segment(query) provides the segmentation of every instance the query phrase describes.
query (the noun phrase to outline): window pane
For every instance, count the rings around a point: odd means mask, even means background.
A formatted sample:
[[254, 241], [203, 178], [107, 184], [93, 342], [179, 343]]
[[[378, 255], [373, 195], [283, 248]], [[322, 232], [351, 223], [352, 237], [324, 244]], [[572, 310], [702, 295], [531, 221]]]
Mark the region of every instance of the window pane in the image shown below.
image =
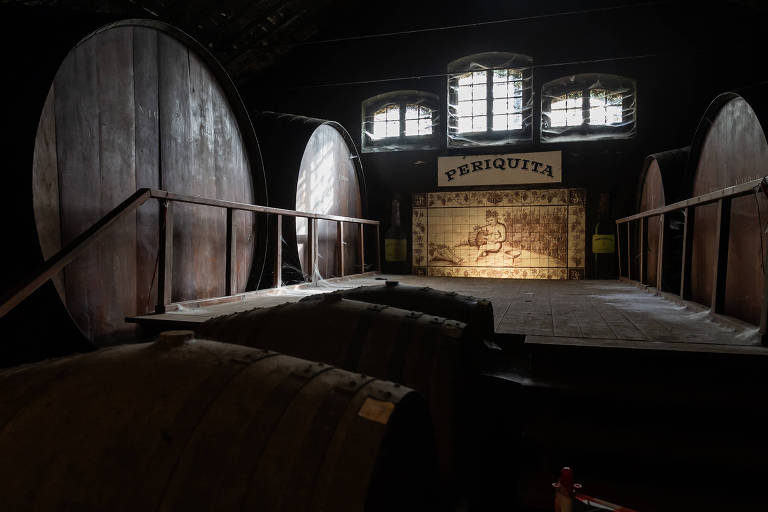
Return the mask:
[[481, 100], [477, 100], [472, 102], [473, 115], [485, 115], [487, 111], [487, 103], [485, 99]]
[[622, 105], [622, 94], [620, 93], [610, 93], [612, 94], [607, 94], [606, 99], [606, 103], [609, 105]]
[[386, 108], [386, 118], [388, 121], [399, 120], [400, 107], [397, 105], [391, 105]]
[[523, 73], [521, 70], [511, 69], [508, 72], [509, 80], [522, 80], [523, 78]]
[[605, 107], [590, 107], [589, 122], [590, 125], [605, 125], [606, 118], [605, 117]]
[[507, 115], [493, 115], [493, 131], [507, 130]]
[[374, 122], [377, 122], [386, 120], [386, 109], [380, 109], [373, 114]]
[[507, 107], [507, 99], [494, 99], [492, 108], [494, 116], [501, 114], [505, 114], [508, 112]]
[[508, 117], [508, 129], [522, 129], [522, 122], [523, 116], [520, 114], [509, 114]]
[[569, 109], [565, 112], [567, 112], [567, 126], [574, 126], [581, 125], [583, 121], [583, 114], [581, 109]]
[[470, 101], [464, 101], [459, 103], [458, 114], [460, 117], [471, 116], [472, 114], [472, 102]]
[[476, 100], [479, 99], [485, 99], [487, 96], [487, 87], [485, 83], [480, 85], [473, 85], [472, 90], [472, 98]]
[[509, 83], [509, 92], [510, 96], [521, 96], [523, 92], [523, 82], [521, 81], [514, 81]]
[[405, 119], [417, 119], [418, 117], [418, 106], [416, 105], [412, 105], [408, 104], [410, 105], [406, 105]]
[[418, 135], [418, 120], [412, 119], [407, 119], [405, 122], [405, 136], [411, 136]]
[[472, 81], [472, 74], [470, 73], [464, 73], [466, 74], [458, 75], [458, 85], [461, 86], [471, 85]]
[[386, 122], [378, 121], [374, 121], [373, 126], [373, 134], [372, 139], [377, 140], [386, 137]]
[[462, 117], [458, 119], [458, 132], [461, 133], [472, 132], [472, 117]]
[[479, 72], [473, 72], [472, 75], [472, 83], [475, 84], [484, 84], [487, 82], [486, 73], [485, 71], [481, 71]]
[[513, 112], [522, 112], [523, 108], [523, 104], [522, 97], [518, 97], [510, 99], [510, 111]]
[[553, 127], [562, 127], [566, 126], [566, 110], [553, 110], [550, 114], [550, 121], [551, 121], [550, 125]]
[[419, 116], [420, 118], [424, 118], [426, 117], [431, 118], [432, 112], [430, 108], [422, 106], [420, 106], [419, 109]]
[[620, 106], [610, 106], [606, 108], [606, 124], [617, 124], [623, 122], [622, 107]]
[[387, 121], [386, 136], [389, 137], [399, 137], [400, 125], [399, 121]]
[[508, 70], [506, 69], [497, 69], [493, 70], [493, 81], [496, 82], [506, 82], [507, 80]]
[[583, 99], [580, 91], [575, 91], [577, 92], [568, 93], [567, 98], [567, 105], [566, 103], [567, 108], [580, 108], [583, 103]]
[[605, 90], [599, 89], [590, 90], [590, 104], [593, 106], [599, 106], [605, 104]]
[[566, 101], [565, 96], [562, 96], [554, 98], [553, 99], [551, 103], [551, 109], [554, 110], [565, 109], [566, 107]]
[[501, 83], [494, 83], [493, 86], [492, 93], [494, 98], [504, 98], [508, 96], [508, 84], [505, 82]]
[[419, 134], [424, 135], [432, 135], [432, 122], [431, 117], [427, 119], [421, 119], [418, 121], [419, 125]]
[[486, 131], [487, 127], [487, 123], [486, 116], [482, 116], [472, 117], [472, 131], [478, 132], [479, 131]]
[[460, 101], [471, 100], [472, 98], [472, 90], [471, 86], [463, 86], [458, 88], [458, 100]]

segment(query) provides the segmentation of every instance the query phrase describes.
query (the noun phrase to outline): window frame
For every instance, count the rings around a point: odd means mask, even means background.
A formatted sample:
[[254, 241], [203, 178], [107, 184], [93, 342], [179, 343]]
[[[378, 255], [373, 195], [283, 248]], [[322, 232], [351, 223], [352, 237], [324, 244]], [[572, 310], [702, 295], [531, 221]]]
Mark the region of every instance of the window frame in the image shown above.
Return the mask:
[[[528, 143], [532, 141], [534, 112], [533, 103], [533, 60], [528, 56], [510, 53], [490, 52], [490, 53], [470, 55], [449, 63], [447, 81], [447, 117], [446, 138], [448, 147], [460, 147]], [[485, 129], [481, 131], [459, 132], [460, 119], [468, 117], [460, 115], [459, 104], [459, 88], [464, 86], [460, 85], [460, 79], [463, 75], [485, 71]], [[521, 128], [494, 130], [494, 100], [505, 99], [509, 101], [517, 97], [521, 97], [521, 108], [519, 112], [500, 114], [508, 116], [521, 115]], [[497, 70], [516, 71], [520, 73], [520, 79], [510, 81], [507, 75], [507, 85], [518, 80], [521, 85], [521, 95], [517, 96], [494, 97], [494, 83]]]
[[[404, 90], [400, 91], [394, 91], [369, 98], [362, 103], [361, 144], [362, 152], [375, 152], [409, 150], [423, 150], [438, 149], [439, 131], [439, 100], [437, 95], [425, 91]], [[398, 135], [374, 139], [373, 137], [375, 122], [374, 115], [380, 110], [392, 106], [399, 106], [399, 128]], [[406, 135], [407, 107], [410, 105], [429, 108], [431, 112], [431, 118], [432, 133], [420, 135]], [[423, 119], [417, 116], [417, 120]]]

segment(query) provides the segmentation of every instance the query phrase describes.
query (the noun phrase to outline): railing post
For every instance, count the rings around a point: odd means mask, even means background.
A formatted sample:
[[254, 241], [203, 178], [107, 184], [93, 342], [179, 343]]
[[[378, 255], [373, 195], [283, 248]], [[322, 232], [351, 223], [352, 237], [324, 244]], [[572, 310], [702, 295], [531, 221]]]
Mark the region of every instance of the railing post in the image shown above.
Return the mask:
[[632, 251], [631, 250], [631, 228], [630, 230], [631, 220], [626, 223], [627, 227], [627, 280], [631, 280]]
[[360, 222], [359, 227], [359, 243], [360, 261], [361, 269], [360, 273], [365, 273], [365, 257], [364, 250], [365, 246], [364, 241], [364, 224]]
[[275, 247], [274, 258], [273, 281], [273, 287], [278, 288], [282, 286], [282, 215], [278, 214], [275, 217]]
[[640, 273], [639, 278], [640, 284], [647, 284], [647, 258], [648, 246], [647, 242], [648, 222], [648, 217], [643, 217], [639, 223], [639, 232], [640, 242], [639, 246], [640, 250]]
[[376, 236], [376, 267], [378, 272], [381, 272], [381, 268], [380, 245], [380, 224], [375, 224]]
[[344, 252], [343, 221], [337, 221], [337, 246], [338, 260], [337, 258], [338, 266], [337, 273], [339, 277], [344, 277], [344, 267], [345, 263], [344, 258]]
[[313, 217], [308, 219], [308, 235], [307, 239], [308, 249], [308, 257], [310, 277], [310, 282], [317, 283], [318, 279], [317, 278], [317, 241], [316, 236], [317, 227], [316, 218]]
[[690, 282], [691, 276], [691, 270], [693, 246], [693, 237], [695, 222], [695, 207], [686, 207], [684, 210], [684, 222], [683, 245], [681, 271], [680, 296], [682, 300], [689, 300], [691, 297], [691, 286]]
[[617, 222], [616, 225], [616, 236], [617, 234], [616, 243], [618, 263], [618, 277], [621, 278], [622, 276], [622, 262], [621, 237], [620, 232], [621, 234], [621, 224]]
[[158, 269], [158, 284], [157, 303], [155, 309], [157, 313], [165, 313], [167, 305], [171, 303], [172, 291], [173, 240], [173, 203], [165, 198], [160, 200], [159, 222]]
[[728, 260], [728, 254], [729, 236], [731, 212], [731, 198], [723, 198], [717, 201], [717, 220], [715, 237], [713, 279], [711, 303], [711, 311], [714, 313], [722, 313], [724, 309], [725, 291]]
[[237, 293], [237, 263], [236, 258], [237, 254], [236, 249], [237, 238], [234, 229], [234, 215], [235, 211], [230, 208], [226, 208], [226, 258], [225, 281], [225, 295], [229, 296]]
[[656, 269], [656, 284], [657, 292], [661, 294], [663, 279], [662, 281], [663, 265], [664, 243], [665, 220], [665, 216], [662, 212], [659, 217], [659, 232], [657, 256]]

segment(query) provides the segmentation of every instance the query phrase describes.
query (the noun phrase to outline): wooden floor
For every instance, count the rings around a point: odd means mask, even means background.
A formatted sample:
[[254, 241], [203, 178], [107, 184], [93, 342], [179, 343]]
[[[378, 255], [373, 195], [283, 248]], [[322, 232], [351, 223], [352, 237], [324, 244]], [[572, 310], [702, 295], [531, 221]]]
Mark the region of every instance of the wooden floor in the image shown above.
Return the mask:
[[165, 328], [181, 327], [188, 328], [214, 317], [259, 307], [269, 307], [286, 302], [297, 301], [308, 295], [361, 286], [383, 286], [383, 279], [393, 279], [405, 284], [425, 286], [490, 299], [493, 305], [497, 333], [524, 335], [527, 344], [572, 345], [715, 352], [732, 352], [768, 355], [768, 348], [760, 346], [756, 328], [736, 321], [713, 320], [705, 309], [695, 305], [676, 302], [621, 281], [587, 280], [575, 281], [421, 277], [408, 275], [370, 275], [325, 281], [316, 286], [312, 284], [248, 293], [230, 299], [234, 302], [202, 301], [181, 306], [177, 311], [131, 318], [127, 320], [147, 325], [160, 324]]

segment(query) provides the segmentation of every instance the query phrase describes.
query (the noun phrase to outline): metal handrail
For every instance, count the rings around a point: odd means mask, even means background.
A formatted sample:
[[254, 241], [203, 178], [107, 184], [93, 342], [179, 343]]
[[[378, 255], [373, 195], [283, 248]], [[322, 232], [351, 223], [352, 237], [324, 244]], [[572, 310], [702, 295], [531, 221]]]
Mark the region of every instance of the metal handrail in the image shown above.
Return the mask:
[[[766, 176], [671, 204], [622, 218], [616, 220], [619, 272], [619, 277], [623, 279], [622, 264], [621, 224], [626, 224], [626, 279], [633, 282], [632, 267], [632, 254], [631, 223], [639, 220], [640, 258], [639, 264], [640, 274], [634, 281], [647, 285], [647, 271], [645, 257], [647, 246], [648, 219], [658, 215], [660, 224], [656, 268], [656, 289], [660, 294], [662, 290], [665, 215], [675, 211], [682, 211], [684, 215], [683, 241], [679, 298], [683, 300], [691, 300], [691, 271], [693, 247], [693, 236], [696, 207], [712, 204], [717, 204], [717, 216], [715, 236], [710, 313], [716, 317], [724, 313], [725, 292], [732, 200], [755, 193], [759, 190], [767, 190], [768, 176]], [[764, 295], [762, 299], [760, 327], [759, 331], [763, 345], [768, 343], [768, 251], [763, 256], [763, 283]]]
[[[116, 222], [134, 212], [151, 198], [160, 201], [158, 273], [158, 303], [155, 310], [162, 313], [170, 303], [171, 291], [173, 228], [171, 203], [176, 202], [217, 207], [227, 209], [226, 282], [227, 296], [235, 292], [235, 241], [232, 211], [237, 210], [276, 215], [277, 241], [275, 250], [276, 262], [274, 286], [280, 286], [282, 257], [280, 240], [283, 216], [308, 218], [310, 231], [309, 242], [310, 261], [314, 262], [317, 258], [317, 220], [336, 221], [338, 227], [339, 261], [340, 275], [344, 275], [343, 254], [342, 247], [343, 242], [342, 227], [345, 222], [360, 225], [360, 254], [361, 272], [365, 270], [363, 227], [368, 224], [376, 227], [376, 267], [380, 272], [380, 221], [366, 219], [313, 213], [172, 193], [159, 189], [141, 188], [117, 206], [46, 261], [27, 279], [11, 289], [0, 298], [0, 319], [12, 310], [94, 243], [96, 239]], [[315, 281], [314, 271], [311, 280]]]

